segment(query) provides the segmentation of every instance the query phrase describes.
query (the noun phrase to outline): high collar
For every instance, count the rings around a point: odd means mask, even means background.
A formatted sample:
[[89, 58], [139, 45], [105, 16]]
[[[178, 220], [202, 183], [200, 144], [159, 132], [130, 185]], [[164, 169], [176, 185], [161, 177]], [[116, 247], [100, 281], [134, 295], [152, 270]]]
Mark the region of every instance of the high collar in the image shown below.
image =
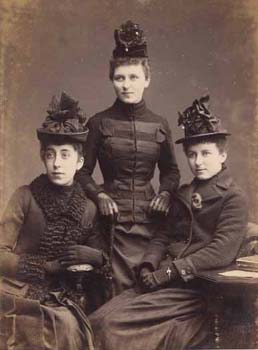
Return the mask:
[[207, 180], [198, 180], [196, 177], [192, 182], [195, 188], [204, 188], [212, 186], [215, 186], [221, 189], [228, 189], [232, 182], [232, 179], [226, 166], [223, 166], [222, 170], [217, 174], [211, 178]]
[[55, 220], [57, 219], [59, 215], [64, 215], [64, 214], [77, 221], [80, 221], [83, 213], [85, 211], [86, 199], [84, 192], [81, 186], [78, 182], [74, 182], [72, 186], [58, 186], [50, 182], [46, 174], [41, 174], [40, 176], [33, 180], [30, 186], [31, 191], [35, 199], [39, 206], [42, 210], [46, 217]]
[[57, 193], [61, 193], [66, 194], [68, 195], [72, 193], [75, 187], [75, 183], [74, 181], [72, 185], [66, 186], [56, 185], [53, 183], [48, 179], [47, 180], [48, 184], [50, 189], [54, 192]]
[[227, 170], [226, 165], [220, 172], [211, 178], [207, 180], [203, 180], [201, 181], [195, 178], [190, 185], [182, 186], [179, 191], [179, 196], [184, 199], [190, 204], [193, 192], [198, 192], [201, 196], [203, 201], [206, 201], [220, 197], [222, 197], [224, 193], [231, 185], [233, 180], [229, 173], [228, 168]]
[[[63, 186], [57, 185], [51, 182], [46, 174], [42, 174], [37, 178], [37, 185], [39, 189], [39, 191], [45, 191], [46, 189], [52, 193], [57, 198], [69, 198], [73, 192], [76, 186], [76, 181], [74, 181], [72, 185], [68, 186]], [[33, 183], [35, 181], [34, 179]]]
[[142, 100], [138, 103], [133, 104], [125, 103], [118, 99], [117, 98], [114, 104], [114, 107], [119, 110], [124, 114], [128, 116], [139, 116], [143, 114], [146, 110], [146, 105], [144, 100]]

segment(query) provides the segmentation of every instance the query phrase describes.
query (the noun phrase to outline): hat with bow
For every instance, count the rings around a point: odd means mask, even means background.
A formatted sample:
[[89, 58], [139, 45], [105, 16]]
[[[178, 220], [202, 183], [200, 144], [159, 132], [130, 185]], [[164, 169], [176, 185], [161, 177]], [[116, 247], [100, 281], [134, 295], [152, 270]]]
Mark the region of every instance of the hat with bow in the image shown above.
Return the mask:
[[231, 135], [221, 126], [221, 120], [209, 111], [209, 100], [210, 98], [209, 95], [202, 97], [198, 100], [194, 100], [191, 106], [189, 107], [182, 113], [179, 112], [178, 125], [183, 128], [185, 133], [184, 137], [176, 141], [176, 144], [183, 143], [195, 139], [213, 136], [224, 136]]
[[51, 108], [47, 111], [48, 115], [42, 125], [42, 127], [37, 129], [37, 136], [40, 141], [57, 142], [75, 142], [84, 143], [87, 138], [88, 130], [86, 127], [86, 117], [82, 113], [77, 101], [72, 98], [64, 92], [61, 95], [60, 102], [54, 95], [49, 106]]

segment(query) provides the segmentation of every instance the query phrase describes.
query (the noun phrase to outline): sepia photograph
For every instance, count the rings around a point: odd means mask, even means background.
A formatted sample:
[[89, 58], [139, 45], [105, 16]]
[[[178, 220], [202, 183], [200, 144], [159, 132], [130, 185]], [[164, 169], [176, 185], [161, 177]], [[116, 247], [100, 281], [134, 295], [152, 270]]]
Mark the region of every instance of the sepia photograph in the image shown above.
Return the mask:
[[258, 349], [258, 0], [0, 0], [0, 350], [122, 350], [157, 350]]

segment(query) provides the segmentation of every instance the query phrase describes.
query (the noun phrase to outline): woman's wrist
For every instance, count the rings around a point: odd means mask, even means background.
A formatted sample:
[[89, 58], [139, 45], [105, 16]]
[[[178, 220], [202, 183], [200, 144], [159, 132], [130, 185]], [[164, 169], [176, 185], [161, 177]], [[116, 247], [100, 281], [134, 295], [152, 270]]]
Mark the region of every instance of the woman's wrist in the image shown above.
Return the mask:
[[164, 190], [159, 193], [159, 194], [165, 197], [166, 195], [166, 197], [170, 197], [171, 195], [169, 191], [165, 190]]
[[43, 269], [44, 269], [46, 273], [51, 274], [53, 274], [59, 272], [62, 268], [58, 260], [53, 260], [55, 261], [46, 261], [43, 265]]
[[96, 249], [96, 256], [94, 265], [97, 267], [101, 267], [104, 264], [105, 258], [102, 251], [97, 251]]
[[97, 198], [106, 198], [108, 195], [103, 191], [102, 191], [97, 194]]

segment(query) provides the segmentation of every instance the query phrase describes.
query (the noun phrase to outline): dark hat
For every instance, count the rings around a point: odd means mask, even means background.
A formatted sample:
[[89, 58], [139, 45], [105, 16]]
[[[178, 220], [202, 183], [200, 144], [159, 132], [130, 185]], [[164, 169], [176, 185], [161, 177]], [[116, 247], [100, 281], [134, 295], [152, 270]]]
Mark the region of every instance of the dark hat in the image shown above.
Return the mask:
[[189, 140], [204, 137], [214, 136], [231, 135], [226, 130], [222, 128], [221, 122], [219, 118], [211, 114], [209, 110], [209, 95], [202, 97], [201, 96], [200, 100], [194, 100], [192, 106], [188, 107], [182, 114], [179, 111], [178, 126], [182, 126], [185, 133], [185, 137], [180, 139], [176, 141], [176, 144], [183, 143]]
[[146, 39], [144, 35], [143, 30], [141, 30], [139, 25], [132, 22], [129, 19], [126, 23], [122, 24], [119, 29], [115, 29], [114, 34], [115, 41], [116, 45], [115, 49], [113, 51], [113, 58], [132, 57], [140, 57], [144, 58], [148, 57], [147, 52], [147, 46]]
[[86, 127], [86, 117], [81, 113], [81, 109], [78, 105], [78, 101], [76, 101], [64, 92], [63, 91], [60, 101], [57, 100], [56, 96], [53, 96], [51, 102], [49, 106], [51, 109], [47, 111], [48, 115], [42, 125], [42, 127], [37, 129], [37, 136], [40, 141], [45, 141], [72, 142], [85, 142], [87, 138], [88, 130]]

